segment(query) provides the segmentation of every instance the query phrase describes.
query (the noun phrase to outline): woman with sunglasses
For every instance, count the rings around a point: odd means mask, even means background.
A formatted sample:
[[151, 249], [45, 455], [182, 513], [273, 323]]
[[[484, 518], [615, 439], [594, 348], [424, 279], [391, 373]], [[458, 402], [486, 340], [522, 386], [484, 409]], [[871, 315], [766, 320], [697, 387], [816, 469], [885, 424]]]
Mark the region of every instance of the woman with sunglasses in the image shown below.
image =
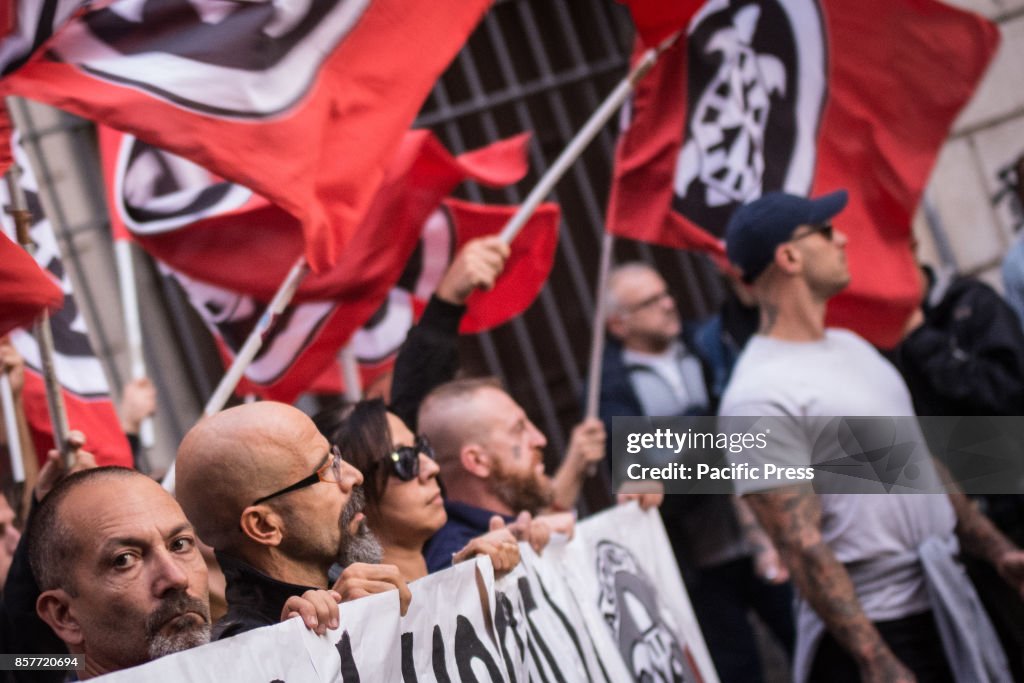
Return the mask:
[[[381, 400], [369, 400], [318, 417], [316, 421], [322, 432], [341, 452], [344, 459], [362, 472], [364, 479], [365, 511], [368, 526], [377, 535], [383, 550], [382, 562], [396, 565], [407, 583], [429, 574], [422, 551], [424, 544], [447, 522], [433, 450], [423, 437], [414, 435], [399, 418], [388, 412]], [[474, 539], [453, 557], [453, 563], [481, 554], [490, 555], [496, 574], [510, 571], [519, 561], [518, 544], [500, 518], [496, 518], [489, 533]]]

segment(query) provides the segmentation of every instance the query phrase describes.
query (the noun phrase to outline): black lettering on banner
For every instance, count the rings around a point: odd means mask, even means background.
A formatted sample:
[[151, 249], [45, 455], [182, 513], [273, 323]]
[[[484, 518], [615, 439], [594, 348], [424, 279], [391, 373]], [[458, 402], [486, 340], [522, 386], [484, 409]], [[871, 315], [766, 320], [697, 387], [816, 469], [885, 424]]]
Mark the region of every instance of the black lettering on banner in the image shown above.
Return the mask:
[[341, 667], [341, 674], [343, 683], [360, 683], [360, 676], [352, 653], [351, 640], [348, 631], [344, 631], [341, 640], [335, 645], [340, 657]]
[[519, 579], [518, 583], [526, 611], [526, 621], [532, 636], [530, 649], [536, 661], [540, 661], [533, 648], [533, 641], [536, 641], [537, 647], [541, 650], [544, 659], [548, 664], [557, 683], [566, 683], [565, 679], [552, 652], [544, 640], [538, 628], [529, 615], [537, 609], [538, 605], [532, 594], [532, 590], [527, 578], [523, 577]]
[[[552, 599], [549, 593], [539, 575], [534, 573], [543, 596], [545, 600], [558, 618], [569, 637], [572, 641], [585, 671], [587, 680], [592, 682], [596, 680], [591, 673], [582, 644], [576, 631], [565, 614]], [[598, 662], [601, 669], [602, 678], [606, 683], [610, 683], [608, 676], [599, 657], [594, 657]]]
[[444, 643], [440, 627], [435, 625], [433, 630], [432, 647], [432, 660], [434, 675], [438, 683], [451, 683], [447, 670], [445, 659]]
[[507, 643], [507, 635], [510, 631], [515, 641], [517, 659], [521, 662], [524, 649], [524, 645], [519, 633], [518, 624], [511, 601], [505, 593], [495, 590], [496, 607], [495, 626], [499, 642], [502, 650], [508, 676], [510, 683], [518, 683], [515, 673], [515, 667]]
[[456, 661], [460, 678], [463, 683], [477, 683], [477, 679], [472, 668], [472, 661], [477, 660], [483, 662], [493, 683], [502, 683], [503, 679], [499, 668], [491, 655], [486, 648], [468, 619], [462, 615], [458, 615], [456, 620], [455, 651]]
[[413, 653], [414, 635], [411, 631], [402, 634], [401, 639], [401, 664], [403, 679], [403, 683], [418, 683], [418, 681]]

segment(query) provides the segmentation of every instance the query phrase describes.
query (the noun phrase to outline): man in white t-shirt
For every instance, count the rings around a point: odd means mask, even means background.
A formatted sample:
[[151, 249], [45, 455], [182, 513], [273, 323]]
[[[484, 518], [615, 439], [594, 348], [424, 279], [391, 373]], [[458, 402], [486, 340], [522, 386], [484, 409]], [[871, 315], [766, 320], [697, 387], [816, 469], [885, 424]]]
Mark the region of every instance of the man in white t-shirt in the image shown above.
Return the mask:
[[[915, 423], [897, 417], [914, 415], [909, 392], [896, 370], [870, 345], [851, 331], [825, 328], [826, 301], [846, 287], [850, 279], [844, 247], [848, 239], [829, 222], [846, 206], [845, 190], [812, 200], [782, 193], [769, 193], [735, 211], [726, 232], [728, 256], [755, 292], [761, 312], [761, 327], [738, 361], [719, 410], [725, 426], [733, 416], [770, 416], [772, 448], [747, 450], [733, 461], [794, 467], [827, 465], [815, 471], [814, 484], [760, 479], [739, 480], [736, 485], [782, 553], [800, 595], [795, 680], [864, 681], [949, 681], [967, 676], [975, 680], [1009, 680], [1002, 653], [976, 642], [961, 647], [934, 611], [933, 556], [951, 575], [963, 572], [950, 558], [960, 549], [989, 560], [1015, 589], [1024, 593], [1024, 553], [1003, 536], [955, 488], [948, 494], [899, 493], [914, 490], [941, 490], [942, 481], [928, 453], [916, 448], [915, 460], [884, 482], [845, 477], [855, 490], [884, 494], [837, 493], [844, 476], [831, 466], [845, 457], [844, 438], [859, 421], [835, 419], [854, 416], [886, 416], [871, 421], [874, 435], [887, 429], [897, 437], [920, 441]], [[967, 629], [978, 641], [989, 626], [983, 614], [972, 612]], [[963, 581], [951, 581], [956, 597], [973, 592]]]

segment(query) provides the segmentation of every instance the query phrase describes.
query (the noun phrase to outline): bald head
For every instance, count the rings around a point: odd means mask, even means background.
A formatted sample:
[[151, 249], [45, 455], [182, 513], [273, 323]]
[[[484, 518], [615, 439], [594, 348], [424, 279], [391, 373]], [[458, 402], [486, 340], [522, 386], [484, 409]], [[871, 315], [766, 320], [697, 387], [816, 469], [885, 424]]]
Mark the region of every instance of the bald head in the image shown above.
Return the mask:
[[465, 443], [483, 437], [489, 427], [487, 423], [487, 405], [475, 399], [483, 392], [504, 392], [497, 379], [488, 377], [456, 380], [437, 387], [426, 397], [421, 405], [418, 416], [418, 428], [430, 441], [443, 470], [455, 466], [461, 448]]
[[186, 514], [193, 521], [200, 537], [218, 550], [230, 549], [243, 539], [238, 528], [241, 512], [256, 499], [309, 474], [305, 447], [313, 441], [323, 441], [323, 451], [328, 446], [309, 417], [294, 407], [274, 402], [258, 402], [231, 408], [203, 419], [190, 430], [179, 447], [176, 469], [176, 495]]

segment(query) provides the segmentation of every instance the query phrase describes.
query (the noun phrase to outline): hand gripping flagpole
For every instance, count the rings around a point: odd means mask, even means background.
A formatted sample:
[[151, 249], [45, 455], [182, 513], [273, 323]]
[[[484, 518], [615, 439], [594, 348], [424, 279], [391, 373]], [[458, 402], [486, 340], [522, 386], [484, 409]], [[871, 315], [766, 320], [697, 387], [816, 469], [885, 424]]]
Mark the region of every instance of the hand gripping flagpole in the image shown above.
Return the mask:
[[[40, 360], [44, 377], [47, 401], [56, 447], [66, 468], [70, 469], [73, 464], [71, 450], [68, 443], [69, 427], [61, 387], [57, 379], [54, 360], [54, 346], [48, 311], [43, 311], [39, 316], [34, 326], [34, 333], [40, 353]], [[14, 220], [19, 243], [31, 254], [34, 252], [34, 245], [29, 234], [29, 228], [31, 224], [31, 213], [28, 209], [24, 193], [18, 181], [19, 173], [16, 166], [12, 164], [5, 177], [11, 199], [11, 214]]]
[[640, 79], [647, 74], [654, 65], [661, 53], [669, 47], [679, 35], [675, 34], [656, 48], [648, 49], [629, 73], [606, 98], [578, 132], [529, 194], [516, 213], [504, 227], [500, 235], [504, 243], [510, 243], [528, 221], [539, 205], [631, 93]]
[[[132, 245], [129, 239], [116, 239], [114, 246], [125, 326], [126, 338], [130, 362], [130, 372], [133, 380], [144, 378], [146, 374], [138, 299], [132, 256]], [[146, 417], [139, 426], [139, 439], [143, 448], [150, 449], [154, 444], [154, 429], [152, 417]]]
[[204, 408], [204, 415], [209, 416], [220, 411], [236, 387], [245, 371], [261, 348], [265, 337], [278, 317], [291, 301], [298, 287], [310, 270], [303, 255], [293, 266], [242, 347], [236, 355], [230, 367]]

